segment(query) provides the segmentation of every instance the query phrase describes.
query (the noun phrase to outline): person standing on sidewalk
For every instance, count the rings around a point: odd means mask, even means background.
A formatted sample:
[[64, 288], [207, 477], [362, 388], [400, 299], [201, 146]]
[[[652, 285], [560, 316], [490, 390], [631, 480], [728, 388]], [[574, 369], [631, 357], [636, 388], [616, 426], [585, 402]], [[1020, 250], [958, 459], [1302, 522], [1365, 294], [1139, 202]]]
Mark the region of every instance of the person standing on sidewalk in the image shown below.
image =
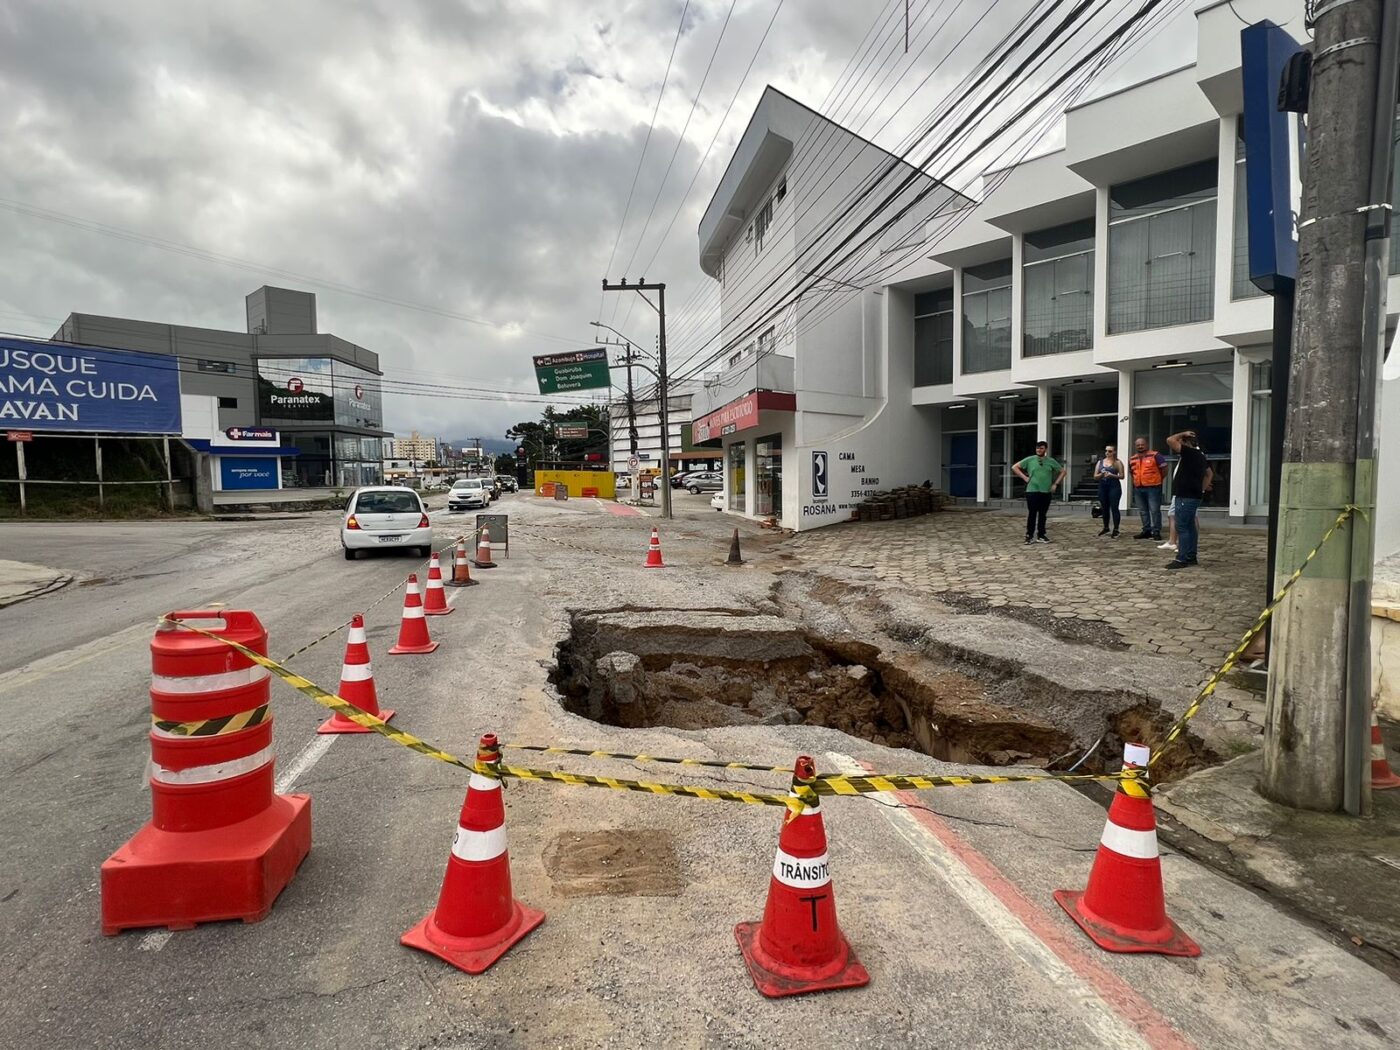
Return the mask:
[[1162, 513], [1162, 490], [1165, 477], [1166, 459], [1158, 452], [1150, 448], [1147, 438], [1137, 437], [1134, 443], [1134, 453], [1129, 462], [1132, 479], [1134, 499], [1140, 515], [1142, 527], [1135, 539], [1161, 539]]
[[1093, 475], [1098, 483], [1097, 498], [1101, 508], [1102, 526], [1099, 536], [1109, 535], [1111, 522], [1111, 538], [1118, 538], [1121, 521], [1120, 501], [1122, 494], [1122, 482], [1125, 473], [1123, 461], [1117, 457], [1115, 446], [1106, 446], [1103, 457], [1097, 461]]
[[1174, 500], [1176, 508], [1175, 517], [1178, 545], [1175, 559], [1166, 566], [1170, 571], [1196, 566], [1199, 534], [1196, 521], [1198, 509], [1212, 486], [1213, 473], [1204, 454], [1197, 446], [1195, 432], [1184, 431], [1167, 438], [1168, 447], [1180, 457], [1173, 475]]
[[1048, 456], [1048, 443], [1043, 440], [1037, 442], [1035, 455], [1029, 456], [1012, 465], [1012, 470], [1026, 485], [1027, 518], [1025, 543], [1029, 544], [1037, 540], [1044, 543], [1050, 543], [1046, 530], [1046, 520], [1053, 493], [1065, 477], [1066, 468], [1056, 460]]

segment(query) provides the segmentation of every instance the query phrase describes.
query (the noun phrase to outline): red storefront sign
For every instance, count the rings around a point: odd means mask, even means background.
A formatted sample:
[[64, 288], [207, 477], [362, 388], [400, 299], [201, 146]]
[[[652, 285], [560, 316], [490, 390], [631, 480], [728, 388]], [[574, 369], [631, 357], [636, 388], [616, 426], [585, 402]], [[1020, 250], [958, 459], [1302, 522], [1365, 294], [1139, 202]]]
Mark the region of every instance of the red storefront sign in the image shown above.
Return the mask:
[[769, 391], [755, 391], [724, 406], [702, 417], [693, 424], [693, 440], [697, 443], [707, 441], [758, 426], [760, 411], [795, 411], [796, 399], [794, 394]]

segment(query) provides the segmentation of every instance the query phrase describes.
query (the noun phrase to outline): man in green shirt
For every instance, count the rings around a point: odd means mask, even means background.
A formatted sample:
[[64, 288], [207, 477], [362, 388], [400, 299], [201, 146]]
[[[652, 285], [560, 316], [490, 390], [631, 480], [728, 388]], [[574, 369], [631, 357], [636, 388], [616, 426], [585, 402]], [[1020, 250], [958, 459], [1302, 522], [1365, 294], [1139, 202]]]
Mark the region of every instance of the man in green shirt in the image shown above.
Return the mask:
[[1053, 493], [1066, 476], [1066, 468], [1056, 460], [1048, 456], [1048, 443], [1042, 440], [1037, 442], [1035, 455], [1027, 457], [1012, 465], [1012, 471], [1026, 484], [1027, 518], [1025, 543], [1029, 544], [1037, 540], [1043, 543], [1051, 542], [1046, 533], [1046, 519]]

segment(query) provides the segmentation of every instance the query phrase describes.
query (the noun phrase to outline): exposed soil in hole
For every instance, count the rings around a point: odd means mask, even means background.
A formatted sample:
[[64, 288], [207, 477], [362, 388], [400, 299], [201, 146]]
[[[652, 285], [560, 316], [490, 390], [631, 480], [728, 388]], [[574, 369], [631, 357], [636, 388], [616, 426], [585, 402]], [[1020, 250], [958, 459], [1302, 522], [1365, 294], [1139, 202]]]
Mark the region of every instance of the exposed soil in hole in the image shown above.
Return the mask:
[[[571, 636], [559, 646], [551, 678], [568, 710], [598, 722], [628, 728], [663, 726], [690, 730], [733, 725], [821, 725], [879, 744], [919, 751], [944, 761], [989, 766], [1020, 765], [1062, 770], [1077, 762], [1082, 773], [1117, 769], [1124, 739], [1153, 744], [1164, 737], [1172, 719], [1152, 702], [1112, 692], [1070, 696], [1032, 675], [931, 658], [913, 651], [893, 651], [847, 636], [824, 638], [782, 617], [728, 610], [627, 610], [573, 615]], [[1171, 780], [1215, 758], [1192, 737], [1163, 756], [1153, 779]], [[1073, 723], [1055, 717], [1046, 697], [1053, 691], [1061, 710], [1068, 704], [1080, 715]], [[1102, 720], [1082, 718], [1084, 710], [1102, 710]]]
[[544, 864], [553, 884], [553, 892], [560, 897], [600, 896], [679, 896], [685, 887], [679, 871], [679, 861], [672, 833], [663, 829], [611, 829], [599, 831], [564, 831], [554, 837], [545, 849]]
[[998, 615], [1038, 627], [1060, 640], [1124, 651], [1130, 647], [1117, 630], [1100, 621], [1088, 621], [1073, 617], [1056, 617], [1048, 610], [1008, 605], [994, 606], [987, 600], [952, 591], [943, 591], [935, 594], [939, 601], [961, 612]]

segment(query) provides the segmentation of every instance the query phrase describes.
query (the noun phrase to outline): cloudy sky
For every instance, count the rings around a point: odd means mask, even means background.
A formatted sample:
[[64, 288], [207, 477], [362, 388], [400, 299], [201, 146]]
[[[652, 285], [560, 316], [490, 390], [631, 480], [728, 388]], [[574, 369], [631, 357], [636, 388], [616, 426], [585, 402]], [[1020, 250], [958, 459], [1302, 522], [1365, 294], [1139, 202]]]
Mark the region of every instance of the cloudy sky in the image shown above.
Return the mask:
[[[449, 437], [494, 436], [543, 408], [496, 392], [535, 394], [530, 355], [590, 345], [602, 277], [617, 244], [611, 275], [639, 276], [668, 281], [673, 353], [681, 359], [715, 329], [715, 292], [697, 267], [696, 225], [765, 84], [771, 84], [893, 149], [1033, 0], [911, 0], [911, 53], [903, 53], [903, 0], [299, 0], [122, 0], [0, 0], [0, 239], [0, 330], [47, 338], [70, 310], [242, 330], [244, 294], [266, 282], [316, 291], [321, 328], [378, 352], [387, 378], [438, 386], [434, 396], [388, 396], [386, 426]], [[1107, 73], [1102, 88], [1181, 64], [1192, 56], [1195, 0], [1174, 0], [1180, 15], [1161, 25], [1132, 60]], [[655, 314], [604, 302], [602, 316], [649, 348], [655, 337]], [[956, 49], [951, 44], [981, 15], [989, 14]], [[924, 90], [910, 92], [940, 62]]]

